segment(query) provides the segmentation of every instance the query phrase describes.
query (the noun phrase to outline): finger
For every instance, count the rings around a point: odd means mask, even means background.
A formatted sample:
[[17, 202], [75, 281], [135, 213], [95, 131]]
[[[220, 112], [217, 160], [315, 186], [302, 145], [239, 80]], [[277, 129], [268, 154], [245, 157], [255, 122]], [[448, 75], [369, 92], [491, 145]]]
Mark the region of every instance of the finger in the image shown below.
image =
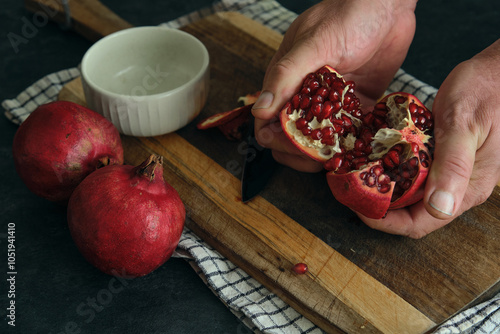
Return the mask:
[[309, 157], [302, 155], [291, 154], [279, 151], [273, 151], [273, 156], [276, 161], [282, 164], [290, 167], [298, 171], [310, 173], [315, 173], [319, 172], [323, 170], [322, 164], [309, 158]]
[[424, 204], [427, 211], [434, 217], [440, 219], [449, 219], [458, 215], [460, 207], [468, 186], [473, 170], [477, 145], [477, 138], [471, 133], [464, 129], [462, 131], [454, 129], [439, 131], [437, 127], [435, 133], [436, 146], [434, 154], [434, 159], [432, 163], [426, 183], [424, 198]]
[[314, 53], [316, 48], [307, 45], [307, 42], [297, 42], [290, 51], [285, 54], [278, 60], [270, 64], [263, 82], [262, 92], [252, 109], [253, 115], [257, 118], [266, 120], [273, 119], [283, 106], [293, 95], [298, 90], [303, 79], [307, 74], [316, 70], [324, 65]]
[[300, 151], [295, 147], [282, 130], [280, 122], [275, 120], [269, 121], [259, 119], [255, 119], [254, 124], [255, 132], [255, 136], [258, 143], [263, 147], [271, 149], [299, 155]]

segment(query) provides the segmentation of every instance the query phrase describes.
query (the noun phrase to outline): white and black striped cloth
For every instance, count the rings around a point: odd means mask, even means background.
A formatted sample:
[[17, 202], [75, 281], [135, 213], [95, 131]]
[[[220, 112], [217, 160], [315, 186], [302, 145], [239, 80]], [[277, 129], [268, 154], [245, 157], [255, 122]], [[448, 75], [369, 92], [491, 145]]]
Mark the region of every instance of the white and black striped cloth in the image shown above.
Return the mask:
[[[323, 333], [320, 329], [249, 275], [221, 255], [193, 233], [187, 228], [183, 234], [175, 255], [186, 259], [209, 287], [246, 326], [256, 333]], [[297, 15], [283, 7], [275, 1], [267, 0], [221, 0], [210, 6], [162, 25], [174, 28], [179, 28], [203, 17], [221, 11], [237, 11], [266, 26], [283, 34]], [[16, 97], [2, 102], [6, 117], [16, 124], [21, 124], [37, 106], [57, 99], [58, 93], [64, 85], [81, 74], [76, 66], [45, 76], [27, 88]], [[434, 333], [440, 334], [463, 333], [500, 333], [500, 293], [496, 297], [459, 314], [440, 326]], [[389, 87], [388, 92], [404, 91], [414, 94], [429, 107], [431, 107], [437, 90], [400, 69]]]

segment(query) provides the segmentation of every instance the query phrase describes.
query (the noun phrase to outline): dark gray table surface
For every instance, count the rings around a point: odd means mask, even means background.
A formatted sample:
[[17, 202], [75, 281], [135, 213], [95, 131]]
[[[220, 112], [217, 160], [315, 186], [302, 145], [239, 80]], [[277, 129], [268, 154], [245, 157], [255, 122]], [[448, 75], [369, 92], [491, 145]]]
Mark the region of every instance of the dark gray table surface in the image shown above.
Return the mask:
[[[0, 214], [0, 313], [1, 317], [0, 332], [5, 333], [246, 333], [250, 332], [204, 284], [187, 263], [180, 259], [171, 259], [163, 266], [148, 276], [131, 281], [118, 281], [101, 273], [86, 263], [75, 248], [67, 229], [65, 209], [38, 198], [28, 191], [14, 170], [11, 147], [16, 126], [1, 116], [0, 125], [0, 174], [1, 179]], [[454, 66], [479, 52], [500, 37], [500, 4], [497, 0], [419, 1], [417, 8], [417, 32], [403, 69], [437, 88]], [[25, 10], [22, 1], [3, 0], [0, 15], [1, 38], [0, 43], [0, 100], [14, 97], [33, 82], [45, 75], [59, 70], [76, 66], [91, 43], [73, 32], [61, 30], [58, 25], [51, 23], [41, 26], [16, 52], [7, 36], [9, 32], [20, 35], [25, 22], [33, 20], [33, 15]], [[105, 0], [101, 1], [133, 25], [153, 25], [170, 20], [210, 4], [210, 0], [157, 1]], [[7, 325], [6, 310], [9, 302], [7, 281], [7, 224], [16, 225], [16, 328]], [[311, 0], [282, 0], [281, 4], [294, 11], [300, 13], [315, 2]]]

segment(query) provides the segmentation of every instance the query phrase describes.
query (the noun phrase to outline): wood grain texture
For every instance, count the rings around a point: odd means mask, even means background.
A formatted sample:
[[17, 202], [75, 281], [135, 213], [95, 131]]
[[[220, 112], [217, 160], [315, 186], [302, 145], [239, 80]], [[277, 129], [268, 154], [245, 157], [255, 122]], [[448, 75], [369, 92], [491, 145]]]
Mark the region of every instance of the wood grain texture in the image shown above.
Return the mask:
[[[189, 227], [216, 249], [289, 303], [296, 309], [328, 332], [405, 333], [423, 333], [463, 308], [490, 296], [500, 290], [500, 266], [498, 259], [500, 252], [500, 194], [498, 186], [486, 203], [469, 211], [444, 228], [418, 241], [373, 231], [362, 224], [351, 213], [333, 200], [324, 182], [324, 175], [303, 174], [285, 168], [279, 169], [268, 188], [259, 196], [247, 204], [241, 204], [238, 176], [241, 158], [242, 143], [227, 142], [217, 130], [200, 132], [192, 124], [174, 134], [152, 138], [123, 137], [127, 163], [138, 164], [150, 152], [165, 156], [165, 177], [179, 192], [187, 206]], [[211, 89], [209, 99], [200, 117], [233, 108], [237, 97], [259, 89], [266, 66], [279, 44], [281, 36], [236, 13], [221, 13], [191, 24], [183, 29], [196, 36], [206, 45], [211, 57]], [[77, 79], [62, 90], [60, 98], [85, 103], [80, 83]], [[289, 268], [298, 262], [306, 262], [311, 270], [305, 275], [293, 275]]]

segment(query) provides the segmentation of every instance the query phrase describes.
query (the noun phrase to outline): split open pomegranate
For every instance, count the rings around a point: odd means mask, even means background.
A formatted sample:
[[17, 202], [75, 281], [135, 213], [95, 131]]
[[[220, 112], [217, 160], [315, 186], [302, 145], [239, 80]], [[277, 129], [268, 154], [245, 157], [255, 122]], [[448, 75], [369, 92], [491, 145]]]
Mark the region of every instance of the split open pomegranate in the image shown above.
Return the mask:
[[432, 159], [432, 149], [433, 115], [414, 95], [402, 92], [389, 94], [378, 101], [374, 107], [363, 111], [354, 92], [356, 83], [344, 79], [335, 69], [327, 65], [315, 72], [307, 75], [299, 91], [285, 105], [280, 114], [282, 128], [290, 140], [303, 152], [312, 158], [323, 163], [327, 172], [327, 181], [333, 194], [338, 201], [352, 209], [368, 217], [377, 219], [384, 217], [389, 209], [401, 208], [412, 204], [422, 199], [425, 182]]

